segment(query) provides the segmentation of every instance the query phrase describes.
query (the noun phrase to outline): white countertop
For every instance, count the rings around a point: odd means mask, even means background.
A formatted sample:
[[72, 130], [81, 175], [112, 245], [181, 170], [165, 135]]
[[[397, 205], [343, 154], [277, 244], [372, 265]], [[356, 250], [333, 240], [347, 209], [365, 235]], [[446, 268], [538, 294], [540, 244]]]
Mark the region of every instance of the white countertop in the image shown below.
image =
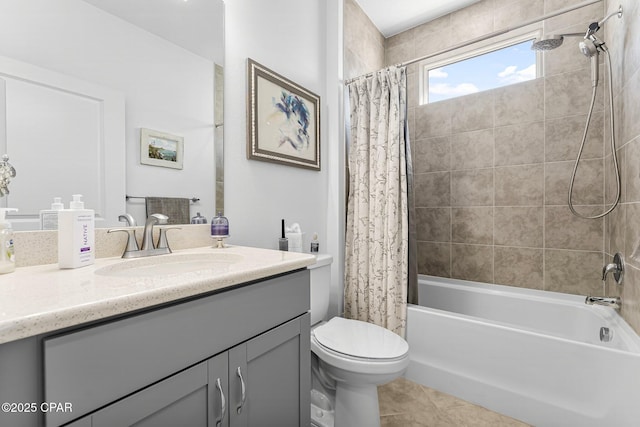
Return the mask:
[[306, 267], [315, 262], [315, 255], [236, 246], [230, 246], [223, 249], [216, 249], [209, 247], [175, 251], [171, 254], [157, 256], [152, 258], [180, 256], [217, 253], [240, 254], [243, 260], [225, 266], [182, 273], [143, 277], [117, 277], [95, 274], [96, 270], [127, 262], [139, 262], [150, 258], [124, 260], [118, 257], [97, 259], [94, 265], [75, 269], [60, 270], [56, 264], [17, 268], [13, 273], [0, 275], [0, 344], [3, 343], [161, 304]]

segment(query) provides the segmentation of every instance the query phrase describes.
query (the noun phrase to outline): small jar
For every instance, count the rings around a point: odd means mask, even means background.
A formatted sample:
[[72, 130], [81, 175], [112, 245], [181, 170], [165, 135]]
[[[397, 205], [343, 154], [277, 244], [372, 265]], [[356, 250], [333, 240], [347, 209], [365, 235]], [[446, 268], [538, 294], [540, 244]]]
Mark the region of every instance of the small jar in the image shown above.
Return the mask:
[[198, 212], [197, 211], [197, 215], [191, 218], [191, 224], [207, 224], [207, 219]]
[[229, 236], [229, 223], [226, 217], [222, 216], [222, 212], [218, 212], [217, 216], [212, 219], [211, 224], [211, 236]]

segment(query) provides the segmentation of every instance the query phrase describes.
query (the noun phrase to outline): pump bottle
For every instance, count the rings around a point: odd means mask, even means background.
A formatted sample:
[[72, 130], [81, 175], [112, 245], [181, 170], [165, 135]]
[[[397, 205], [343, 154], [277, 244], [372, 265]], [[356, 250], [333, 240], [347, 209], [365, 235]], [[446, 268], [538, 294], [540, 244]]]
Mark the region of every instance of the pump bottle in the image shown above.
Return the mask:
[[93, 210], [84, 208], [84, 202], [81, 200], [82, 196], [77, 194], [72, 196], [73, 200], [70, 204], [70, 209], [63, 209], [58, 211], [58, 260], [59, 268], [75, 268], [82, 267], [93, 264], [95, 259], [95, 216]]
[[13, 231], [10, 222], [6, 220], [6, 212], [12, 211], [16, 211], [19, 209], [11, 208], [0, 208], [0, 274], [9, 273], [15, 271], [15, 261], [13, 237]]
[[64, 207], [60, 197], [55, 197], [53, 202], [51, 205], [51, 209], [47, 210], [40, 210], [40, 226], [41, 230], [56, 230], [58, 227], [58, 214]]

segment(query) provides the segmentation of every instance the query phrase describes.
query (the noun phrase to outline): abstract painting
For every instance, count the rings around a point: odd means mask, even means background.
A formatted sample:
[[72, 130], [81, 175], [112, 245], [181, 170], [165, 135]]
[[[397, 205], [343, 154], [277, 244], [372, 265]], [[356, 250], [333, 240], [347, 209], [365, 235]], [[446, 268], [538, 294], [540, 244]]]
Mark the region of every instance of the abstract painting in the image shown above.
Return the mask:
[[248, 80], [249, 93], [247, 117], [248, 126], [247, 157], [251, 159], [272, 162], [315, 170], [320, 170], [320, 97], [286, 78], [248, 58]]

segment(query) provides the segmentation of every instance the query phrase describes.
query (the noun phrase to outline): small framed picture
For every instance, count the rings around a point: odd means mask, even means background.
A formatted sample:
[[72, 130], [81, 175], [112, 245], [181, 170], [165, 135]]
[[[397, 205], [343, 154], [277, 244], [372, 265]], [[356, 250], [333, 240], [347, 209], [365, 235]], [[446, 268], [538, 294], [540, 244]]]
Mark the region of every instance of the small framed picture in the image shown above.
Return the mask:
[[248, 77], [249, 97], [247, 105], [248, 112], [247, 155], [248, 159], [265, 161], [320, 171], [320, 158], [320, 97], [284, 77], [248, 58]]
[[176, 169], [183, 169], [183, 137], [148, 129], [141, 128], [140, 145], [140, 160], [141, 164], [151, 165]]

